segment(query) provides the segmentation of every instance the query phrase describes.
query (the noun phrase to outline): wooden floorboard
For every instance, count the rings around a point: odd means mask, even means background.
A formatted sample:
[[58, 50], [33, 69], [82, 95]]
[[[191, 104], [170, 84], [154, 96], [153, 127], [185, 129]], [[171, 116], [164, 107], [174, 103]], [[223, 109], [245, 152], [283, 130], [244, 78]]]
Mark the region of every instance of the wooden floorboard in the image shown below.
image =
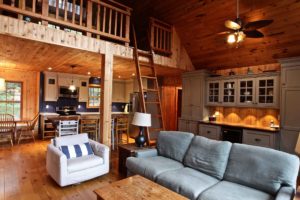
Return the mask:
[[[38, 142], [16, 145], [12, 148], [8, 145], [0, 144], [0, 200], [55, 200], [87, 200], [89, 199], [96, 200], [96, 195], [92, 192], [98, 188], [121, 179], [126, 178], [118, 173], [118, 158], [117, 151], [112, 152], [111, 157], [110, 173], [100, 177], [77, 185], [69, 186], [62, 188], [57, 185], [46, 172], [46, 148], [50, 141], [36, 141]], [[295, 200], [300, 200], [300, 190], [299, 188]]]

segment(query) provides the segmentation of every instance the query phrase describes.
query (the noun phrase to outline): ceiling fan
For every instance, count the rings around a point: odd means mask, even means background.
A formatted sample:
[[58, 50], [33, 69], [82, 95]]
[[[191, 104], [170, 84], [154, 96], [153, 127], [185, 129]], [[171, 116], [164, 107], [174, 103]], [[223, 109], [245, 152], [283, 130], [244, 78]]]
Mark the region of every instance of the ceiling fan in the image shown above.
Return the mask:
[[263, 33], [257, 30], [266, 26], [267, 26], [273, 22], [273, 20], [261, 20], [245, 23], [242, 20], [239, 15], [239, 0], [237, 0], [237, 17], [234, 21], [230, 20], [226, 20], [225, 23], [225, 27], [229, 29], [230, 29], [230, 31], [226, 31], [219, 34], [228, 34], [227, 39], [227, 43], [232, 44], [238, 44], [243, 41], [246, 37], [249, 38], [260, 38], [265, 37]]

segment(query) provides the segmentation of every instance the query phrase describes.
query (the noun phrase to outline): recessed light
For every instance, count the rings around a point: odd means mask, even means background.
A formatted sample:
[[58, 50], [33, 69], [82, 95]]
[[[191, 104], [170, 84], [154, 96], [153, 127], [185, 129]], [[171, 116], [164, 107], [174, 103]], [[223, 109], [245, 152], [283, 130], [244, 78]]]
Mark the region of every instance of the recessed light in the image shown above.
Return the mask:
[[100, 77], [96, 77], [99, 79], [100, 79]]
[[48, 70], [51, 71], [52, 69], [52, 67], [48, 67]]
[[120, 74], [118, 77], [119, 78], [121, 78]]
[[87, 72], [88, 75], [92, 74], [90, 73], [92, 72]]
[[132, 73], [132, 76], [135, 76], [135, 73]]

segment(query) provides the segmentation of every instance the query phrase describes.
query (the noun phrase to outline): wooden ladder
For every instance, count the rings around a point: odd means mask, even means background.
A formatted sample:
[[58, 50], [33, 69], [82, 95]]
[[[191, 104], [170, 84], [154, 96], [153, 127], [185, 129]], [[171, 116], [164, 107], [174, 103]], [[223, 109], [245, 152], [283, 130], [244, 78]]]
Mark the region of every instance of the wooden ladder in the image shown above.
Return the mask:
[[[134, 52], [134, 56], [136, 68], [136, 76], [138, 80], [139, 90], [139, 94], [142, 112], [151, 114], [152, 127], [146, 128], [146, 133], [147, 145], [153, 145], [156, 143], [157, 135], [159, 131], [164, 130], [164, 123], [161, 104], [160, 92], [158, 82], [157, 75], [154, 63], [154, 52], [149, 42], [150, 51], [143, 51], [138, 49], [136, 35], [134, 26], [132, 25], [133, 34]], [[139, 57], [149, 58], [149, 62], [140, 62]], [[147, 81], [147, 88], [144, 87], [143, 80]]]

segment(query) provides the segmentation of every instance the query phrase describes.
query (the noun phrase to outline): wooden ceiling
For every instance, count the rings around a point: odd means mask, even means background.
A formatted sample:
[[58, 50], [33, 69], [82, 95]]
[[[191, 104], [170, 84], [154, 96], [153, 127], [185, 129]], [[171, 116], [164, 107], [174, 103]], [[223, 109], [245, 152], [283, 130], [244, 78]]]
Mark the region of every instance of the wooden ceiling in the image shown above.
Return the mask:
[[146, 17], [152, 16], [174, 25], [193, 63], [196, 68], [228, 68], [272, 63], [276, 63], [278, 58], [300, 56], [300, 0], [240, 0], [240, 15], [244, 22], [248, 22], [263, 19], [274, 19], [273, 24], [259, 30], [266, 35], [261, 39], [253, 39], [247, 38], [238, 48], [226, 44], [224, 35], [218, 35], [218, 33], [225, 31], [224, 22], [228, 19], [234, 20], [236, 17], [236, 0], [171, 0], [145, 0], [141, 1], [127, 0], [120, 0], [121, 2], [129, 4], [134, 10], [135, 20], [144, 21]]
[[[48, 44], [30, 40], [22, 39], [0, 34], [0, 68], [23, 70], [24, 71], [48, 71], [48, 67], [52, 67], [51, 71], [67, 73], [72, 73], [71, 66], [73, 65], [77, 66], [73, 70], [74, 74], [88, 75], [89, 71], [91, 76], [101, 76], [101, 61], [102, 56], [99, 54], [71, 48]], [[127, 79], [132, 78], [132, 75], [135, 74], [135, 69], [134, 60], [130, 60], [116, 57], [114, 59], [114, 69], [113, 73], [115, 78]], [[162, 67], [157, 67], [157, 73], [161, 76], [172, 76], [181, 74], [182, 70], [174, 70], [170, 68]]]

